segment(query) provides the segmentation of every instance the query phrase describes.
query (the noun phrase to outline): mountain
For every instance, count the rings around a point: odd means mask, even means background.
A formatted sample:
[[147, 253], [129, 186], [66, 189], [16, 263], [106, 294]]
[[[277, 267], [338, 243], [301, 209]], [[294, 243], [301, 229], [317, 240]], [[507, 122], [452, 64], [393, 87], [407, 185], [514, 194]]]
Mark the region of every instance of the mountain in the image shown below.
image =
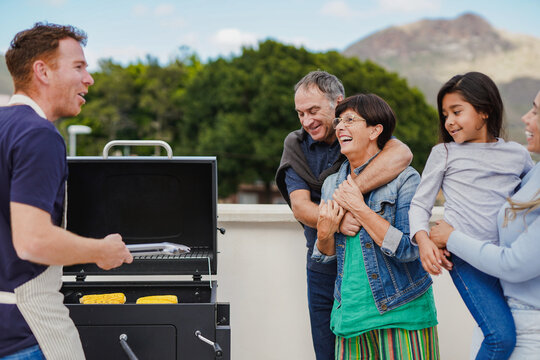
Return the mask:
[[6, 65], [5, 58], [1, 53], [0, 55], [0, 94], [12, 94], [13, 90], [12, 80]]
[[484, 19], [476, 14], [467, 13], [453, 19], [426, 19], [406, 25], [390, 27], [359, 40], [344, 50], [344, 55], [357, 57], [363, 60], [368, 59], [406, 78], [410, 84], [419, 88], [425, 95], [427, 101], [436, 107], [436, 95], [441, 85], [455, 75], [471, 71], [479, 71], [488, 75], [497, 83], [505, 105], [508, 138], [525, 144], [524, 128], [519, 119], [530, 108], [533, 98], [540, 89], [540, 71], [538, 71], [540, 55], [540, 39], [526, 35], [514, 34], [495, 28]]

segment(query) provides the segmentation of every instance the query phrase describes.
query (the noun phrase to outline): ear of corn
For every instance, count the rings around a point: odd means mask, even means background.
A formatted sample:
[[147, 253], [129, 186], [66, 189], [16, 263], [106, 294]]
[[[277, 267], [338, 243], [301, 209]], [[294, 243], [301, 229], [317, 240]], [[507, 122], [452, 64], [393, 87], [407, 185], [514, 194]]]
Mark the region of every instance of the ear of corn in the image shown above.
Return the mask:
[[177, 296], [173, 295], [158, 295], [154, 296], [150, 296], [142, 297], [137, 299], [136, 304], [174, 304], [178, 303], [178, 299]]
[[108, 294], [102, 294], [88, 295], [82, 296], [79, 300], [81, 304], [124, 304], [126, 300], [125, 294], [121, 293], [112, 293]]

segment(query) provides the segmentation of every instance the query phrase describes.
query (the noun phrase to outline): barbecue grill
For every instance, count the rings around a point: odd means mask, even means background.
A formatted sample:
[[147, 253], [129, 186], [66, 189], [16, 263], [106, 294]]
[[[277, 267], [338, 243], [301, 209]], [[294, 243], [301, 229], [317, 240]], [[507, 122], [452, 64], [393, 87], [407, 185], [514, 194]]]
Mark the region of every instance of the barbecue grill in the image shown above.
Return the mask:
[[[72, 318], [79, 331], [87, 359], [181, 359], [185, 360], [230, 359], [230, 340], [229, 303], [217, 303], [216, 295], [217, 281], [211, 279], [217, 272], [217, 249], [216, 244], [217, 230], [217, 169], [215, 157], [173, 157], [169, 145], [160, 141], [114, 141], [105, 146], [102, 157], [68, 157], [69, 174], [67, 188], [66, 229], [84, 236], [101, 238], [111, 233], [120, 233], [134, 255], [134, 262], [106, 272], [91, 264], [64, 267], [64, 275], [75, 276], [74, 281], [64, 282], [61, 290]], [[169, 157], [108, 157], [109, 148], [116, 146], [150, 145], [166, 147]], [[79, 300], [83, 295], [114, 293], [121, 292], [126, 296], [126, 304], [80, 304]], [[179, 304], [135, 304], [137, 298], [152, 295], [177, 295]], [[87, 275], [137, 275], [139, 279], [114, 281], [87, 281]], [[190, 275], [189, 280], [173, 281], [166, 280], [156, 281], [141, 280], [141, 275]]]

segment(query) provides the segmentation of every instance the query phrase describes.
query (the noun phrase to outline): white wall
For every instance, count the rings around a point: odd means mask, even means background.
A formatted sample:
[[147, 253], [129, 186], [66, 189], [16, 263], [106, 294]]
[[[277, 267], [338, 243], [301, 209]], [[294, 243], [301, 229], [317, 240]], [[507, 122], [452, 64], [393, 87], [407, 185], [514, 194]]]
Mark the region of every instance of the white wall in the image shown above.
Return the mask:
[[[296, 221], [287, 205], [258, 205], [218, 204], [218, 226], [226, 228], [226, 235], [218, 234], [218, 283], [217, 296], [218, 302], [230, 302], [230, 309], [232, 360], [315, 360], [311, 338], [307, 304], [305, 267], [306, 247], [302, 229]], [[459, 360], [468, 358], [473, 321], [452, 283], [449, 274], [445, 274], [434, 279], [434, 291], [439, 323], [438, 328], [442, 360]], [[168, 280], [191, 280], [190, 276], [154, 276], [89, 276], [87, 281]], [[443, 209], [435, 209], [432, 220], [441, 218]], [[64, 277], [64, 281], [74, 281], [69, 277]]]
[[[312, 347], [307, 306], [305, 264], [306, 248], [302, 230], [286, 205], [230, 205], [220, 204], [218, 211], [218, 225], [227, 229], [226, 235], [218, 235], [218, 301], [231, 303], [232, 360], [270, 360], [283, 359], [310, 360], [315, 358]], [[445, 274], [434, 279], [434, 290], [439, 322], [438, 330], [442, 359], [468, 359], [473, 321], [453, 285], [449, 275]], [[440, 218], [441, 212], [438, 208], [433, 218]]]

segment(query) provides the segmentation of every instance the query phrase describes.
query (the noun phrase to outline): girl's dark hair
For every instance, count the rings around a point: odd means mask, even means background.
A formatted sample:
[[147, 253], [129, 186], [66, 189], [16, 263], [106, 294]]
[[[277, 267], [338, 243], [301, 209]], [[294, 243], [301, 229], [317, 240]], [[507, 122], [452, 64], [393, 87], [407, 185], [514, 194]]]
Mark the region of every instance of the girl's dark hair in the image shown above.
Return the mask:
[[488, 133], [494, 137], [500, 137], [502, 126], [504, 109], [501, 97], [497, 87], [493, 81], [485, 74], [478, 72], [469, 72], [463, 75], [457, 75], [453, 77], [440, 88], [437, 99], [439, 118], [439, 136], [441, 142], [450, 142], [454, 141], [448, 132], [445, 127], [445, 118], [443, 115], [442, 102], [445, 95], [453, 93], [457, 93], [461, 95], [465, 101], [471, 104], [478, 113], [483, 113], [487, 115], [486, 124]]
[[377, 144], [380, 150], [391, 137], [396, 124], [396, 117], [391, 107], [380, 97], [374, 94], [358, 94], [347, 98], [337, 105], [335, 112], [335, 116], [338, 117], [347, 110], [351, 110], [354, 111], [365, 119], [368, 126], [374, 126], [380, 123], [383, 127], [383, 130], [377, 139]]

